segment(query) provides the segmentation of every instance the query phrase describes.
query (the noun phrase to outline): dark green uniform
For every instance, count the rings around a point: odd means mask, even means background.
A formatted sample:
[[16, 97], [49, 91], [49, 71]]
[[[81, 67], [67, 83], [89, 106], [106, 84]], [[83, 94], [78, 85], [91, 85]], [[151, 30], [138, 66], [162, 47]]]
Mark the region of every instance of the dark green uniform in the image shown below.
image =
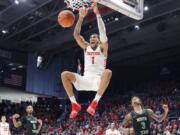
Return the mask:
[[143, 109], [143, 113], [141, 114], [139, 114], [133, 111], [131, 113], [133, 125], [133, 130], [134, 128], [135, 135], [150, 135], [150, 123], [148, 111], [145, 109]]
[[20, 120], [23, 126], [26, 130], [26, 134], [29, 135], [36, 135], [38, 134], [34, 132], [38, 129], [38, 122], [36, 117], [32, 116], [23, 116]]

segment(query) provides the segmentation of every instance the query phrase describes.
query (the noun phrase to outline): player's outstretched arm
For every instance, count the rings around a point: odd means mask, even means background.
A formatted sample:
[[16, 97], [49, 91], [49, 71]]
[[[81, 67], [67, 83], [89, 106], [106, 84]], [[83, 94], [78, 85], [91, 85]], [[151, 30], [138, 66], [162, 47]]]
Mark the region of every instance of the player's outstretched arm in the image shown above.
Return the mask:
[[121, 126], [125, 127], [129, 126], [132, 122], [132, 117], [130, 113], [126, 115], [123, 121], [123, 125]]
[[38, 125], [37, 133], [39, 133], [42, 127], [42, 120], [38, 119], [39, 127]]
[[101, 48], [106, 49], [108, 49], [108, 40], [106, 32], [106, 28], [102, 18], [98, 9], [97, 4], [93, 7], [93, 10], [96, 15], [98, 25], [99, 33], [101, 44]]
[[89, 42], [84, 41], [86, 40], [80, 35], [82, 34], [80, 34], [83, 21], [88, 12], [88, 10], [84, 8], [80, 8], [79, 11], [79, 18], [75, 27], [74, 34], [73, 34], [76, 41], [81, 48], [84, 49], [87, 47], [88, 43]]
[[132, 131], [132, 128], [127, 128], [132, 122], [132, 117], [130, 113], [126, 115], [123, 121], [122, 130], [124, 135], [130, 135]]
[[14, 114], [12, 117], [14, 127], [18, 128], [22, 126], [22, 125], [21, 121], [17, 121], [17, 117], [18, 118], [21, 116], [18, 114]]
[[149, 116], [155, 120], [159, 122], [161, 122], [166, 119], [167, 116], [169, 111], [168, 105], [163, 105], [163, 107], [164, 113], [161, 115], [157, 115], [150, 109], [148, 109]]

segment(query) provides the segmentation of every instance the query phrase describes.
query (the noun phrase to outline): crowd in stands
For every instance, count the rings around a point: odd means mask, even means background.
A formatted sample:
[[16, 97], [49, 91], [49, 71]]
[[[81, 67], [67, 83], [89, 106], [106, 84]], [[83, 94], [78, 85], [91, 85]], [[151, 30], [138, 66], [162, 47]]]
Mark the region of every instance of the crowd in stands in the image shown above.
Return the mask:
[[7, 118], [9, 124], [10, 122], [10, 126], [12, 135], [24, 135], [23, 133], [25, 129], [22, 128], [18, 129], [13, 126], [12, 119], [12, 115], [18, 113], [16, 114], [20, 114], [20, 116], [22, 116], [26, 114], [25, 109], [27, 105], [33, 105], [34, 109], [34, 116], [38, 118], [39, 119], [41, 119], [44, 123], [48, 123], [48, 125], [49, 125], [53, 124], [54, 120], [55, 122], [59, 116], [62, 112], [62, 110], [61, 106], [59, 106], [58, 102], [57, 104], [53, 103], [47, 103], [47, 101], [45, 100], [40, 102], [34, 103], [30, 102], [12, 103], [11, 101], [7, 100], [3, 100], [0, 104], [0, 116], [3, 115], [5, 115]]
[[[83, 110], [76, 119], [68, 119], [69, 111], [66, 114], [64, 118], [60, 120], [58, 119], [61, 113], [57, 110], [59, 110], [58, 106], [53, 106], [41, 104], [38, 103], [34, 104], [35, 113], [34, 113], [36, 117], [43, 119], [43, 126], [41, 131], [41, 135], [103, 135], [108, 126], [111, 122], [115, 122], [118, 130], [122, 132], [122, 122], [124, 117], [127, 113], [131, 111], [130, 103], [127, 99], [127, 97], [120, 97], [119, 95], [120, 100], [114, 100], [114, 102], [104, 103], [99, 105], [97, 112], [94, 117], [89, 115], [86, 111], [87, 105], [82, 106]], [[153, 97], [146, 97], [142, 98], [145, 108], [149, 108], [153, 109], [156, 114], [162, 114], [161, 104], [166, 103], [170, 106], [170, 111], [168, 119], [161, 123], [158, 123], [154, 121], [151, 122], [152, 134], [155, 135], [168, 135], [169, 131], [171, 135], [180, 135], [180, 100], [179, 102], [180, 96], [178, 95], [171, 95], [173, 96]], [[23, 116], [24, 109], [27, 103], [16, 104], [8, 102], [4, 102], [0, 104], [1, 111], [0, 109], [0, 113], [6, 114], [6, 116], [10, 118], [11, 114], [19, 112]], [[11, 119], [8, 120], [11, 125], [11, 130], [13, 135], [22, 135], [23, 129], [17, 129], [13, 127]]]
[[[93, 117], [88, 114], [84, 111], [79, 114], [79, 116], [75, 119], [68, 119], [68, 113], [67, 115], [67, 119], [64, 120], [58, 123], [57, 123], [55, 127], [51, 128], [51, 130], [44, 130], [44, 135], [46, 135], [47, 131], [48, 131], [49, 135], [60, 135], [58, 134], [65, 135], [103, 135], [108, 126], [111, 122], [115, 122], [117, 126], [117, 129], [122, 132], [122, 121], [124, 117], [127, 113], [131, 111], [131, 106], [129, 105], [129, 101], [124, 103], [107, 103], [99, 106], [99, 107], [95, 116]], [[167, 103], [170, 107], [170, 113], [168, 119], [161, 123], [158, 123], [152, 120], [151, 125], [152, 131], [152, 135], [171, 135], [180, 135], [180, 118], [179, 120], [180, 114], [180, 96], [169, 96], [165, 97], [157, 97], [151, 98], [151, 97], [144, 99], [143, 100], [145, 109], [146, 108], [152, 108], [156, 114], [161, 114], [162, 112], [162, 105], [163, 103]], [[84, 110], [88, 107], [85, 104], [82, 109]], [[170, 132], [169, 134], [167, 133]]]
[[[130, 97], [129, 93], [128, 95], [114, 96], [113, 98], [109, 98], [104, 103], [100, 102], [95, 116], [91, 116], [85, 111], [89, 104], [82, 104], [82, 111], [77, 118], [73, 119], [68, 118], [70, 110], [70, 105], [68, 105], [67, 109], [63, 111], [61, 110], [59, 104], [41, 103], [43, 102], [31, 103], [34, 107], [34, 115], [39, 118], [43, 120], [43, 124], [40, 135], [104, 135], [106, 130], [111, 122], [115, 122], [118, 130], [122, 133], [122, 122], [126, 114], [132, 110], [130, 103]], [[144, 108], [150, 108], [157, 114], [162, 114], [162, 104], [168, 104], [170, 111], [167, 119], [163, 123], [158, 123], [152, 120], [151, 123], [152, 135], [180, 135], [180, 93], [172, 93], [172, 91], [170, 95], [168, 91], [164, 93], [153, 92], [150, 90], [152, 93], [148, 94], [146, 93], [139, 95], [143, 102]], [[5, 102], [0, 103], [0, 115], [5, 113], [8, 118], [15, 113], [20, 113], [22, 116], [25, 112], [25, 107], [29, 102], [16, 103], [12, 103], [8, 101], [3, 101]], [[12, 125], [12, 121], [10, 118], [8, 121], [11, 125], [11, 129], [12, 135], [22, 135], [23, 129], [15, 129]], [[63, 115], [63, 117], [60, 116]]]

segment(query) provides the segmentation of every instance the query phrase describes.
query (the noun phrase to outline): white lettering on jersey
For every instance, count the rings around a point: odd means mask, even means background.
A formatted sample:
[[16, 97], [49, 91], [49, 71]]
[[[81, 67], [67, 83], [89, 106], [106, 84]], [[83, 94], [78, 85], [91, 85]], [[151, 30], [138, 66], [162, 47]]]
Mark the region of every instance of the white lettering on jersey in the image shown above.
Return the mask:
[[96, 50], [94, 50], [89, 46], [88, 46], [85, 51], [84, 54], [84, 60], [85, 60], [84, 64], [85, 62], [84, 67], [85, 67], [84, 74], [91, 73], [98, 74], [96, 75], [101, 75], [103, 72], [106, 66], [106, 57], [102, 54], [100, 46], [97, 47]]
[[10, 135], [8, 134], [9, 132], [9, 124], [7, 123], [2, 123], [1, 121], [0, 126], [0, 135]]

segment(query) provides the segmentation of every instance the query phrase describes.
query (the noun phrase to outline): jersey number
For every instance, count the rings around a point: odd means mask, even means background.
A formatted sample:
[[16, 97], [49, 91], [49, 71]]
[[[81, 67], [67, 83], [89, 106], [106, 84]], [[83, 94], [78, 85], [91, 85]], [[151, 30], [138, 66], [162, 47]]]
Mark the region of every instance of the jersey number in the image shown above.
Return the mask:
[[145, 122], [141, 122], [141, 125], [142, 129], [146, 129], [146, 125]]
[[36, 130], [36, 125], [37, 124], [33, 123], [33, 130]]
[[95, 61], [95, 57], [93, 55], [92, 60], [92, 64], [96, 63], [93, 61]]

